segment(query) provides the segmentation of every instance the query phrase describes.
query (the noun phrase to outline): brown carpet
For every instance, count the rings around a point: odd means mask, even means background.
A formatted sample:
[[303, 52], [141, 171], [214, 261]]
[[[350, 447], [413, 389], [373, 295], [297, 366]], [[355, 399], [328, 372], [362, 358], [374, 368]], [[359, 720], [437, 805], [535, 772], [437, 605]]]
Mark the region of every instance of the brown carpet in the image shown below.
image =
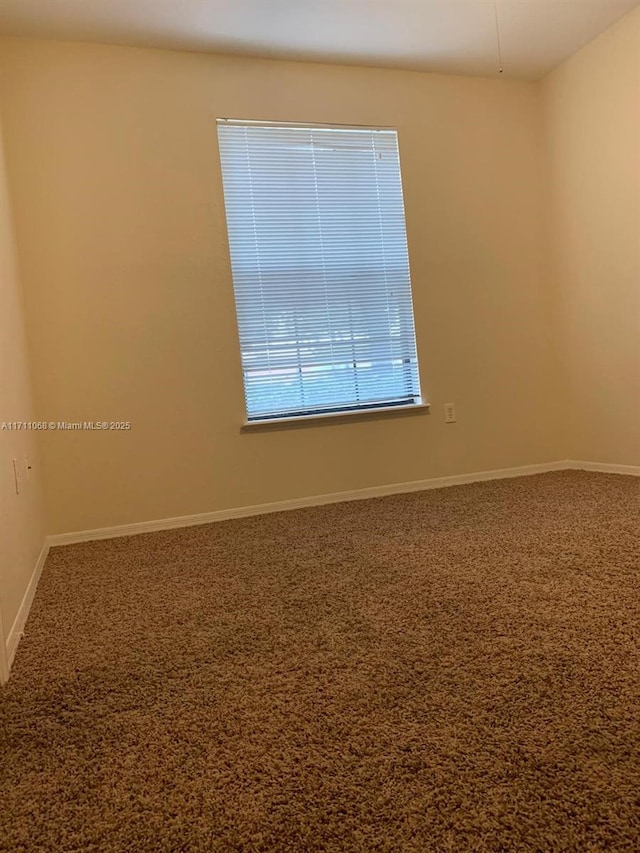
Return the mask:
[[640, 851], [640, 686], [638, 644], [640, 633], [640, 480], [631, 477], [564, 472], [298, 511], [51, 550], [8, 688], [0, 691], [0, 849], [4, 851], [132, 851], [292, 851], [387, 851]]

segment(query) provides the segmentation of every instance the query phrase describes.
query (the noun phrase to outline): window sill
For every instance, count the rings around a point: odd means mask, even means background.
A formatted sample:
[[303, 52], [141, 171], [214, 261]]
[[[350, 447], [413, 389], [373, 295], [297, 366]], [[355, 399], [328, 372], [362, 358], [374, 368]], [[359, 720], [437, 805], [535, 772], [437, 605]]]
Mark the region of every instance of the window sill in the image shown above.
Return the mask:
[[417, 412], [424, 413], [429, 410], [430, 404], [425, 402], [404, 406], [395, 406], [327, 413], [275, 418], [253, 421], [245, 421], [241, 427], [241, 431], [251, 431], [271, 427], [281, 427], [308, 424], [312, 425], [319, 421], [340, 421], [347, 419], [367, 418], [372, 419], [382, 415], [387, 416], [394, 415], [399, 416]]

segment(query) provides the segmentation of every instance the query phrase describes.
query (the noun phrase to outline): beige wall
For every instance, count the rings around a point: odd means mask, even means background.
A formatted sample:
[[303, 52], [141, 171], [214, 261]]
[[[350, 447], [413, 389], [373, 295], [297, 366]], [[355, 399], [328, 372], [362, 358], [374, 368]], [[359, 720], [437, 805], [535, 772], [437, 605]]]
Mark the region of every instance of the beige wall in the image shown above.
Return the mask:
[[559, 339], [562, 343], [567, 385], [566, 408], [571, 417], [571, 454], [574, 459], [640, 466], [640, 9], [637, 9], [561, 66], [542, 83], [547, 126], [551, 195], [550, 217], [553, 239], [553, 283], [558, 295]]
[[[175, 52], [7, 39], [0, 43], [0, 93], [5, 100], [6, 134], [33, 354], [38, 415], [47, 420], [129, 420], [131, 433], [46, 433], [41, 438], [51, 532], [79, 530], [439, 476], [544, 462], [565, 456], [558, 433], [558, 373], [546, 276], [543, 123], [538, 87], [531, 83], [229, 58]], [[282, 120], [393, 125], [399, 129], [421, 374], [432, 412], [241, 434], [243, 399], [216, 137], [216, 116]], [[457, 403], [458, 424], [443, 424], [443, 403]]]
[[[7, 674], [3, 667], [5, 646], [33, 573], [44, 542], [45, 529], [38, 457], [34, 432], [2, 429], [2, 422], [29, 421], [33, 418], [22, 310], [22, 297], [19, 285], [13, 228], [0, 131], [0, 641], [0, 680]], [[16, 494], [12, 459], [17, 461], [21, 494]], [[26, 456], [32, 467], [27, 481]]]

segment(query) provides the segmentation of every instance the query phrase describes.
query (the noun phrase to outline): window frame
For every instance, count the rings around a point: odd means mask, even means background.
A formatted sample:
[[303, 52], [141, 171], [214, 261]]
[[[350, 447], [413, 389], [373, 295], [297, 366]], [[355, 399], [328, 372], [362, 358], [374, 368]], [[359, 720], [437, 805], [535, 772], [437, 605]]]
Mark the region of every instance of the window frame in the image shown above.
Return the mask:
[[[411, 400], [387, 401], [362, 405], [339, 406], [315, 411], [285, 412], [278, 414], [249, 417], [248, 402], [243, 364], [241, 336], [232, 267], [231, 279], [234, 301], [234, 310], [244, 408], [244, 417], [241, 423], [242, 431], [299, 424], [317, 421], [329, 421], [358, 418], [386, 417], [428, 412], [431, 406], [425, 395], [420, 374], [420, 360], [414, 303], [413, 280], [409, 255], [406, 212], [403, 208], [403, 218], [407, 250], [407, 262], [411, 301], [414, 341], [419, 393]], [[404, 184], [402, 175], [399, 132], [396, 126], [290, 121], [278, 121], [217, 117], [216, 122], [217, 127], [228, 124], [239, 126], [255, 127], [284, 128], [374, 131], [391, 131], [395, 133], [398, 151], [398, 174], [404, 209]], [[226, 241], [231, 268], [231, 246], [226, 207], [226, 198], [223, 190]], [[220, 170], [221, 180], [224, 186], [224, 174], [218, 134], [215, 135], [218, 145], [218, 163]]]

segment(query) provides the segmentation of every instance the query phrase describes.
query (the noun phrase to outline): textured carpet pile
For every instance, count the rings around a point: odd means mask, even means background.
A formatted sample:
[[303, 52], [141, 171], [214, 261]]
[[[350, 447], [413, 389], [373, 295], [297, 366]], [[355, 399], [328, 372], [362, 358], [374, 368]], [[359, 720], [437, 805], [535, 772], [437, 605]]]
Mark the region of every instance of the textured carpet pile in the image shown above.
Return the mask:
[[0, 691], [0, 850], [23, 853], [225, 851], [311, 853], [559, 851], [640, 851], [640, 479], [620, 476], [563, 472], [310, 509], [54, 549], [50, 553], [8, 686]]

